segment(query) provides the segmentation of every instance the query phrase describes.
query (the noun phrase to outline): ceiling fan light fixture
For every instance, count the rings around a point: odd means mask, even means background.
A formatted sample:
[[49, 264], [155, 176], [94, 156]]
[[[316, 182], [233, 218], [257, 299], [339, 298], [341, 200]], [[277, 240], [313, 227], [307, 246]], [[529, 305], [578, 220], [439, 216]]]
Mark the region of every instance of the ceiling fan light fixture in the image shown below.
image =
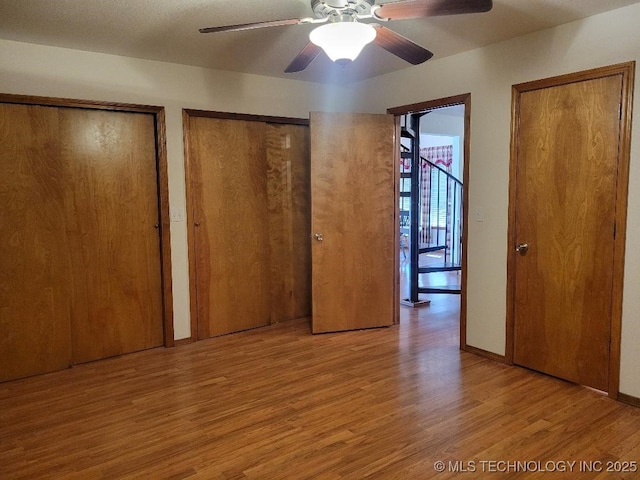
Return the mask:
[[335, 62], [346, 61], [352, 61], [356, 59], [366, 45], [374, 40], [376, 36], [376, 29], [370, 25], [353, 21], [351, 22], [341, 22], [329, 23], [316, 28], [310, 33], [309, 38], [311, 42], [323, 49], [331, 60]]

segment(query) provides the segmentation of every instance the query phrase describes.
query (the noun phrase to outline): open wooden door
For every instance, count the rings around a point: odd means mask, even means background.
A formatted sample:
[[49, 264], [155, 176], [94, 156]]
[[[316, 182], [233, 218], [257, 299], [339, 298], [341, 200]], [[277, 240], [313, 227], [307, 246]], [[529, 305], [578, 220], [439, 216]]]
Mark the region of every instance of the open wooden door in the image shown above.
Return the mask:
[[393, 115], [380, 115], [337, 113], [311, 113], [311, 174], [312, 282], [312, 333], [321, 333], [387, 326], [394, 324], [396, 309], [396, 276], [397, 250], [395, 172], [395, 124]]

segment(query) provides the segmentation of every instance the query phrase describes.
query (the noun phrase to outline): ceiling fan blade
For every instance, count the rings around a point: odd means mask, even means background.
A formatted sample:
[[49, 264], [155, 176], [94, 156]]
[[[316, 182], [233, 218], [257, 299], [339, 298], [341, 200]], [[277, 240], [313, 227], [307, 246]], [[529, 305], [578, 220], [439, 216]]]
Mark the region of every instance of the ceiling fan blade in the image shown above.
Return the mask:
[[316, 45], [309, 41], [307, 44], [301, 51], [294, 59], [285, 70], [285, 73], [292, 73], [301, 71], [307, 68], [311, 62], [315, 59], [322, 50], [319, 46]]
[[434, 55], [430, 51], [420, 46], [403, 36], [387, 28], [380, 25], [372, 24], [376, 30], [376, 36], [374, 43], [391, 53], [414, 65], [422, 63], [430, 59]]
[[306, 19], [289, 19], [287, 20], [281, 20], [261, 22], [257, 22], [242, 24], [203, 28], [199, 29], [199, 33], [212, 33], [230, 31], [240, 31], [249, 30], [267, 27], [294, 25], [302, 23], [306, 23]]
[[488, 12], [492, 9], [492, 0], [405, 0], [397, 2], [384, 4], [375, 10], [375, 16], [382, 19], [395, 20], [418, 18], [449, 15]]

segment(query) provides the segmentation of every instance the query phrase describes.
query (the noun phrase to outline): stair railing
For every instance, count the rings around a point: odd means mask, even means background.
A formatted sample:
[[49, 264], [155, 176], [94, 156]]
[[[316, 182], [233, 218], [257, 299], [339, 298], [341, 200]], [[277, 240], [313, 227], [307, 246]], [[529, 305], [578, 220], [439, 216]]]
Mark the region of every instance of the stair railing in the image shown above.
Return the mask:
[[421, 161], [420, 176], [421, 200], [424, 194], [423, 188], [429, 192], [427, 204], [421, 204], [421, 208], [426, 208], [426, 212], [421, 212], [421, 243], [428, 244], [445, 245], [444, 254], [444, 264], [448, 263], [461, 266], [462, 252], [461, 240], [462, 236], [462, 210], [463, 184], [458, 178], [424, 157], [420, 157]]

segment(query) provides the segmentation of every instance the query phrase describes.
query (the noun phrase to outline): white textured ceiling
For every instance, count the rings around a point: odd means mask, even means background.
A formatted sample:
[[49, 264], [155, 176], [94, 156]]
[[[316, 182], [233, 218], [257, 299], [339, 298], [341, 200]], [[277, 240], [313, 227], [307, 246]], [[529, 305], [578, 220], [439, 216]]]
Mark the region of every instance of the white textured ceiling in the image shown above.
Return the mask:
[[[319, 82], [335, 81], [344, 82], [367, 78], [411, 66], [376, 46], [368, 45], [355, 63], [343, 70], [331, 63], [324, 54], [319, 55], [306, 71], [286, 75], [283, 70], [304, 46], [312, 26], [300, 25], [266, 28], [252, 31], [199, 34], [197, 28], [262, 21], [308, 17], [313, 15], [308, 0], [0, 0], [0, 38], [31, 43], [41, 44], [241, 72]], [[493, 10], [487, 13], [389, 22], [386, 26], [434, 52], [434, 58], [440, 58], [636, 3], [640, 0], [494, 0]], [[390, 0], [378, 0], [379, 5]]]

